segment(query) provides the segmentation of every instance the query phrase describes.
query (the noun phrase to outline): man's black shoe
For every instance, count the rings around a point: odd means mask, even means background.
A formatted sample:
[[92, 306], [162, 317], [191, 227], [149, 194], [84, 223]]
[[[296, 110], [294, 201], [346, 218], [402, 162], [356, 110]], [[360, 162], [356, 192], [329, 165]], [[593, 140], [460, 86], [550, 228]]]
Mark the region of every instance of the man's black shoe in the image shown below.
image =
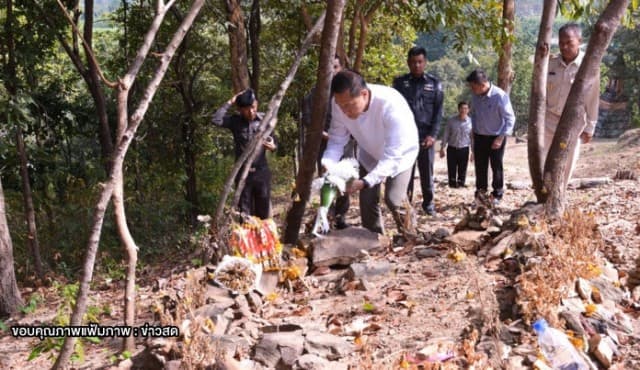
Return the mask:
[[335, 228], [339, 230], [345, 229], [351, 226], [350, 224], [345, 221], [342, 217], [337, 217], [336, 220], [335, 224]]
[[435, 208], [433, 204], [430, 204], [425, 207], [423, 207], [424, 212], [428, 215], [433, 216], [436, 212], [435, 213]]

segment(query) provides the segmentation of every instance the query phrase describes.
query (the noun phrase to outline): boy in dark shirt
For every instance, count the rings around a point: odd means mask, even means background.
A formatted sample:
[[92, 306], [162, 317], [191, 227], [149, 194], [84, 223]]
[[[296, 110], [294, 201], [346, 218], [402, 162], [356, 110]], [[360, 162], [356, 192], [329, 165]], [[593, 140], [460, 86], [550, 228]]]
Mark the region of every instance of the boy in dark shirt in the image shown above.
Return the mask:
[[[259, 132], [260, 124], [264, 114], [257, 111], [258, 101], [252, 89], [248, 89], [234, 96], [215, 112], [211, 122], [215, 125], [231, 130], [235, 146], [235, 153], [236, 159], [241, 155], [255, 134]], [[276, 147], [273, 137], [269, 137], [263, 144], [261, 151], [252, 164], [239, 200], [239, 211], [245, 213], [265, 219], [270, 217], [271, 174], [264, 149], [274, 151]], [[230, 107], [234, 104], [239, 112], [235, 114], [227, 114]]]

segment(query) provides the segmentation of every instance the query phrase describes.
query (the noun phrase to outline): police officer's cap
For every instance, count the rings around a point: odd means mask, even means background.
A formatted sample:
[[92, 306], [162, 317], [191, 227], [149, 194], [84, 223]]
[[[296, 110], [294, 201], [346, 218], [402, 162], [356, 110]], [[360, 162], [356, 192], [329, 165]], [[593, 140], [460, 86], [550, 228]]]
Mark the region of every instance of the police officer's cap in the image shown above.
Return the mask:
[[256, 97], [255, 92], [251, 89], [247, 89], [241, 94], [236, 98], [236, 105], [241, 108], [244, 107], [248, 107], [252, 105], [257, 98]]

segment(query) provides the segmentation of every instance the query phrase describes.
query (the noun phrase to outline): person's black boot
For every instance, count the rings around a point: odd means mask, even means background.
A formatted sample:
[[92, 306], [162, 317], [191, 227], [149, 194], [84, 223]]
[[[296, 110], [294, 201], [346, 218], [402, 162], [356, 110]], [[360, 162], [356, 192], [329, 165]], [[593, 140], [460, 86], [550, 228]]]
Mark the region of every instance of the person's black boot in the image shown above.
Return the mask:
[[344, 220], [344, 216], [338, 215], [340, 216], [336, 216], [335, 227], [336, 229], [340, 230], [345, 229], [351, 226], [351, 225]]

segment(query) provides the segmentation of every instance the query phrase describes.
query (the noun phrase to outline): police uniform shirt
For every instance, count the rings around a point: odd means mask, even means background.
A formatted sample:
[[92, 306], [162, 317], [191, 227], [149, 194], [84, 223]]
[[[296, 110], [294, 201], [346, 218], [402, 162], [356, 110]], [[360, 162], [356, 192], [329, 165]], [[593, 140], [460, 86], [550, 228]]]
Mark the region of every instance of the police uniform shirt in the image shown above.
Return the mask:
[[[240, 157], [255, 134], [259, 132], [260, 124], [264, 114], [259, 112], [254, 120], [248, 122], [239, 114], [226, 115], [231, 105], [227, 102], [216, 111], [212, 119], [212, 123], [217, 126], [226, 128], [232, 131], [234, 143], [236, 159]], [[252, 169], [260, 169], [268, 167], [264, 146], [260, 146], [260, 152], [252, 164]]]
[[[547, 90], [547, 112], [559, 117], [562, 113], [568, 96], [578, 70], [584, 58], [584, 52], [580, 51], [577, 57], [571, 62], [567, 64], [563, 60], [561, 55], [557, 55], [550, 58], [548, 67]], [[598, 117], [599, 95], [600, 91], [599, 76], [599, 72], [597, 78], [585, 98], [585, 106], [586, 114], [585, 121], [586, 127], [583, 132], [593, 134]]]
[[428, 136], [437, 137], [442, 119], [443, 95], [443, 90], [442, 85], [436, 77], [430, 74], [424, 74], [419, 77], [415, 77], [409, 73], [395, 78], [392, 86], [401, 93], [407, 101], [414, 115], [414, 119], [418, 129], [419, 139], [421, 142]]

